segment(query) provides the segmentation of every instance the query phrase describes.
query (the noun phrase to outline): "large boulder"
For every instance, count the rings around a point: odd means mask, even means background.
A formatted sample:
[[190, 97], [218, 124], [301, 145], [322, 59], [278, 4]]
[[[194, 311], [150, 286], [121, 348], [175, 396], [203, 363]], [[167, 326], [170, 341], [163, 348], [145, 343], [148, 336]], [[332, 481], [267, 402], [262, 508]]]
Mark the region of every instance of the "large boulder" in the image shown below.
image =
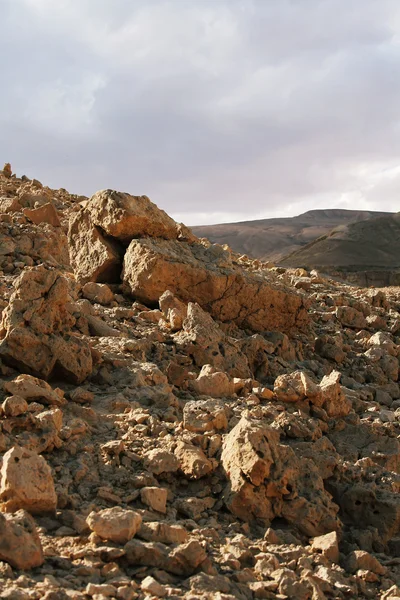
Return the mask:
[[72, 333], [71, 329], [76, 320], [68, 310], [70, 284], [69, 279], [56, 270], [42, 266], [25, 269], [15, 282], [15, 288], [8, 306], [4, 311], [1, 326], [0, 359], [24, 373], [28, 373], [46, 380], [53, 374], [57, 374], [77, 384], [81, 383], [92, 372], [92, 356], [88, 343]]
[[133, 196], [129, 194], [112, 190], [102, 190], [92, 196], [84, 210], [89, 214], [92, 221], [96, 226], [100, 227], [106, 235], [117, 239], [127, 244], [134, 238], [146, 236], [168, 239], [176, 239], [179, 233], [177, 223], [162, 210], [157, 207], [147, 196]]
[[68, 237], [70, 260], [77, 280], [82, 284], [90, 281], [94, 282], [111, 283], [118, 282], [122, 267], [122, 251], [116, 242], [105, 237], [99, 227], [95, 226], [91, 219], [90, 214], [82, 208], [71, 221], [69, 226]]
[[36, 453], [18, 446], [14, 447], [4, 454], [1, 471], [0, 490], [0, 505], [2, 510], [6, 512], [12, 512], [20, 509], [24, 509], [33, 514], [41, 514], [55, 511], [57, 503], [57, 497], [50, 468], [45, 459]]
[[340, 528], [340, 523], [337, 517], [338, 507], [332, 502], [329, 494], [325, 491], [322, 478], [313, 462], [306, 459], [299, 459], [290, 447], [281, 443], [279, 432], [260, 421], [251, 421], [244, 417], [240, 421], [225, 438], [221, 458], [222, 465], [228, 477], [229, 482], [224, 492], [225, 503], [231, 512], [245, 521], [259, 521], [267, 525], [276, 517], [283, 517], [290, 523], [296, 525], [305, 534], [311, 536], [320, 535]]
[[40, 541], [33, 518], [26, 512], [22, 509], [13, 515], [5, 515], [0, 512], [0, 560], [5, 561], [13, 567], [17, 569], [26, 570], [43, 565], [44, 557]]
[[240, 326], [257, 331], [275, 330], [288, 331], [306, 325], [308, 318], [305, 303], [301, 295], [267, 283], [261, 278], [246, 273], [232, 264], [230, 254], [217, 244], [207, 247], [197, 243], [180, 242], [176, 240], [140, 239], [131, 242], [125, 254], [122, 276], [124, 292], [147, 304], [156, 305], [167, 288], [184, 302], [196, 302], [215, 318], [223, 322], [230, 321]]

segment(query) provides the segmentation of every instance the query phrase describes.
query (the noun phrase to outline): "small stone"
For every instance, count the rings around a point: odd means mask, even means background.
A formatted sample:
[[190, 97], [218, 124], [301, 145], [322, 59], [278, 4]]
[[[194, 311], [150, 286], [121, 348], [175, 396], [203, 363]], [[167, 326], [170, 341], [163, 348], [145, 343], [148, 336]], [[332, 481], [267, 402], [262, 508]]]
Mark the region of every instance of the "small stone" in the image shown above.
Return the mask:
[[135, 511], [124, 509], [120, 507], [112, 507], [114, 508], [105, 509], [98, 512], [91, 512], [87, 518], [86, 521], [91, 530], [95, 532], [100, 538], [117, 543], [124, 544], [134, 537], [141, 525], [142, 521], [141, 515]]
[[8, 417], [15, 417], [24, 414], [28, 409], [28, 404], [25, 399], [20, 396], [15, 395], [9, 397], [5, 399], [2, 405], [2, 410], [4, 415]]
[[147, 576], [141, 583], [141, 590], [146, 593], [150, 594], [157, 597], [164, 597], [167, 593], [165, 586], [161, 585], [157, 580], [150, 576]]
[[327, 558], [332, 562], [337, 563], [339, 562], [339, 555], [338, 536], [336, 530], [331, 532], [314, 538], [311, 543], [311, 546], [314, 552], [320, 553]]

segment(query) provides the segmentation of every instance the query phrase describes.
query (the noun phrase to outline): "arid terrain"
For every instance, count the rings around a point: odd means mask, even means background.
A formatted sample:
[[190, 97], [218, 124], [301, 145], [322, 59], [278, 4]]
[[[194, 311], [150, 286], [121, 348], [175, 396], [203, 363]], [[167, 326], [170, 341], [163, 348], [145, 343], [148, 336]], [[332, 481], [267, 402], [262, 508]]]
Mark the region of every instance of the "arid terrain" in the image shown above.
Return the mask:
[[201, 237], [205, 237], [216, 243], [228, 244], [235, 252], [288, 267], [314, 268], [326, 274], [345, 279], [352, 283], [367, 287], [372, 286], [400, 285], [400, 215], [395, 213], [386, 213], [332, 209], [310, 211], [299, 216], [290, 218], [272, 219], [197, 227], [192, 228], [195, 234]]
[[[194, 600], [284, 600], [367, 599], [394, 600], [400, 598], [400, 389], [398, 384], [400, 347], [400, 287], [363, 288], [336, 281], [311, 269], [276, 267], [199, 238], [186, 227], [174, 221], [147, 198], [105, 189], [89, 198], [47, 188], [38, 180], [14, 176], [8, 164], [0, 174], [1, 324], [0, 349], [1, 390], [0, 445], [0, 598], [11, 600], [148, 600], [158, 598]], [[346, 225], [342, 230], [345, 239], [358, 228]], [[398, 217], [382, 216], [397, 226]]]

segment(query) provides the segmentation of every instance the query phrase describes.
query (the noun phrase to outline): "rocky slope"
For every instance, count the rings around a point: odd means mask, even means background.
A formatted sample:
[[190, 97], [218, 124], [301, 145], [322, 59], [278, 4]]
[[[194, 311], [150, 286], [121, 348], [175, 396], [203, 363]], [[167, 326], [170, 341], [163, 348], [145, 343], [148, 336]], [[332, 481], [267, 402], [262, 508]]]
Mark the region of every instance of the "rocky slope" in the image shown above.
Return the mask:
[[106, 190], [95, 194], [90, 200], [43, 187], [40, 182], [13, 176], [8, 165], [0, 175], [1, 321], [0, 351], [1, 391], [0, 442], [0, 598], [50, 600], [183, 598], [187, 600], [371, 598], [392, 599], [400, 597], [400, 465], [399, 420], [400, 288], [357, 289], [300, 269], [271, 268], [199, 239], [145, 198]]
[[[323, 236], [329, 235], [333, 229], [355, 223], [378, 217], [390, 217], [392, 213], [335, 209], [312, 210], [295, 217], [265, 219], [245, 222], [193, 227], [193, 232], [200, 237], [204, 237], [216, 243], [227, 244], [236, 252], [266, 261], [270, 261], [280, 264], [281, 260], [291, 254], [301, 250], [305, 246]], [[311, 262], [311, 268], [315, 265]]]

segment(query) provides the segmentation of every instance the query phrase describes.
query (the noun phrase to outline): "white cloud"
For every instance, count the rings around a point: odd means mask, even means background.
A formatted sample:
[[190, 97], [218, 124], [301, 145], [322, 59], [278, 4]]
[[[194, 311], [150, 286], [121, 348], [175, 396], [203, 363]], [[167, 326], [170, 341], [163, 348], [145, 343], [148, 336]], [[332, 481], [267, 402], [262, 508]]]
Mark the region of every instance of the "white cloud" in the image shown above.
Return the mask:
[[397, 210], [396, 192], [399, 181], [400, 149], [399, 121], [400, 81], [396, 75], [400, 56], [400, 6], [397, 0], [352, 0], [339, 6], [336, 0], [154, 0], [5, 0], [0, 35], [5, 85], [0, 96], [0, 158], [11, 161], [18, 172], [25, 171], [51, 185], [89, 194], [102, 187], [114, 187], [135, 193], [145, 193], [170, 212], [190, 223], [234, 220], [306, 211], [310, 208], [337, 206]]

